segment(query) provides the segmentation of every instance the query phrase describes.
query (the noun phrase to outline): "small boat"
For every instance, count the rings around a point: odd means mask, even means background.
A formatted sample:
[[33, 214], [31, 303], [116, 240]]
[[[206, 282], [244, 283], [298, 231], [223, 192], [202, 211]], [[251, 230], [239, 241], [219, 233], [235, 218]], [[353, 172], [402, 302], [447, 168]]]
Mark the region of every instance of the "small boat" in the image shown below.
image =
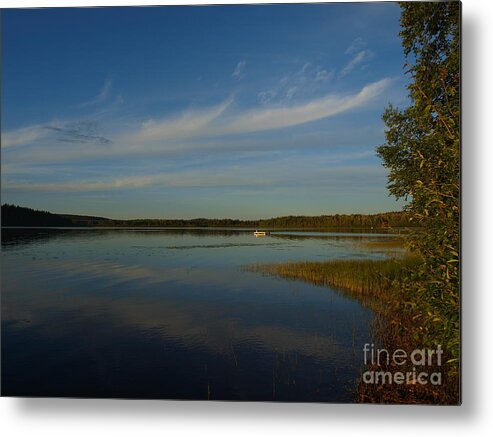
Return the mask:
[[254, 233], [255, 237], [265, 236], [268, 234], [264, 231], [260, 231], [256, 230]]

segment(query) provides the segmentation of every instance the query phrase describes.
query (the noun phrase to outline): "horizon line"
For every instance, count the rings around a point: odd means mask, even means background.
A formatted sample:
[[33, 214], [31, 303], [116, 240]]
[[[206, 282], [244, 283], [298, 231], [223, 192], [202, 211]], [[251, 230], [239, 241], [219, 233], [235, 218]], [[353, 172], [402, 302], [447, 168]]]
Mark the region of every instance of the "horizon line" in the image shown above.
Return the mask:
[[67, 216], [75, 216], [96, 218], [110, 220], [128, 221], [145, 220], [185, 220], [189, 221], [198, 220], [228, 220], [251, 221], [256, 221], [269, 220], [287, 217], [304, 217], [308, 218], [334, 216], [349, 216], [354, 215], [367, 216], [371, 216], [395, 213], [405, 213], [405, 209], [378, 212], [374, 213], [329, 213], [304, 215], [296, 214], [287, 214], [268, 217], [247, 219], [249, 218], [223, 217], [181, 217], [178, 218], [166, 217], [117, 218], [111, 217], [104, 215], [92, 215], [85, 213], [71, 213], [57, 212], [41, 209], [37, 209], [30, 207], [7, 203], [3, 203], [0, 207], [10, 206], [27, 209], [35, 211], [48, 213], [56, 215]]

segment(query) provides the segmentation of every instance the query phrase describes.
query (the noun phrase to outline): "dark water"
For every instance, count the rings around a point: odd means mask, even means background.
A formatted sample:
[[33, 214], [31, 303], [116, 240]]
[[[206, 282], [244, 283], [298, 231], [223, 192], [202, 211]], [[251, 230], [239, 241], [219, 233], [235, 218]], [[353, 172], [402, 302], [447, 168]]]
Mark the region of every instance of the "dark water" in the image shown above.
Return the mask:
[[352, 401], [362, 366], [362, 345], [370, 341], [369, 326], [373, 314], [357, 302], [329, 289], [267, 276], [243, 270], [242, 266], [259, 262], [369, 257], [369, 252], [360, 242], [381, 237], [377, 235], [279, 233], [256, 239], [250, 231], [226, 230], [194, 230], [2, 229], [2, 394], [14, 396], [60, 396], [301, 401]]

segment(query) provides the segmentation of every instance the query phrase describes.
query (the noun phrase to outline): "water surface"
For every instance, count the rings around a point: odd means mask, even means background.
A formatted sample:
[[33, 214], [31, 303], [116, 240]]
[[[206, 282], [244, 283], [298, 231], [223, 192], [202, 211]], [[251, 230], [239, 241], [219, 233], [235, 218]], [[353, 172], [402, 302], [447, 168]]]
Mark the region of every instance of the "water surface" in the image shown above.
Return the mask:
[[334, 290], [245, 271], [242, 267], [253, 263], [350, 258], [381, 257], [381, 253], [370, 253], [362, 242], [386, 237], [378, 234], [277, 232], [267, 237], [255, 238], [250, 230], [205, 229], [3, 229], [2, 236], [2, 395], [201, 399], [352, 402], [362, 367], [362, 345], [370, 340], [371, 311]]

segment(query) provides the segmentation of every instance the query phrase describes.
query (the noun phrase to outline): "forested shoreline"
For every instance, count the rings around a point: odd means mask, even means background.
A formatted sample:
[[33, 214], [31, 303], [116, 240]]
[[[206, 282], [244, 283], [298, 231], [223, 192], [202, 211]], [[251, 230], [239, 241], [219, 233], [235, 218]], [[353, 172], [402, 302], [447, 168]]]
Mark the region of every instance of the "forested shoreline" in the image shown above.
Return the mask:
[[27, 227], [31, 226], [62, 227], [244, 227], [267, 228], [288, 228], [321, 229], [331, 228], [344, 229], [379, 229], [412, 227], [413, 224], [408, 213], [404, 212], [388, 212], [376, 214], [343, 214], [312, 216], [285, 216], [266, 219], [252, 220], [206, 218], [184, 219], [137, 219], [123, 220], [101, 217], [51, 213], [47, 211], [41, 211], [14, 205], [4, 204], [1, 209], [1, 226], [22, 226]]

